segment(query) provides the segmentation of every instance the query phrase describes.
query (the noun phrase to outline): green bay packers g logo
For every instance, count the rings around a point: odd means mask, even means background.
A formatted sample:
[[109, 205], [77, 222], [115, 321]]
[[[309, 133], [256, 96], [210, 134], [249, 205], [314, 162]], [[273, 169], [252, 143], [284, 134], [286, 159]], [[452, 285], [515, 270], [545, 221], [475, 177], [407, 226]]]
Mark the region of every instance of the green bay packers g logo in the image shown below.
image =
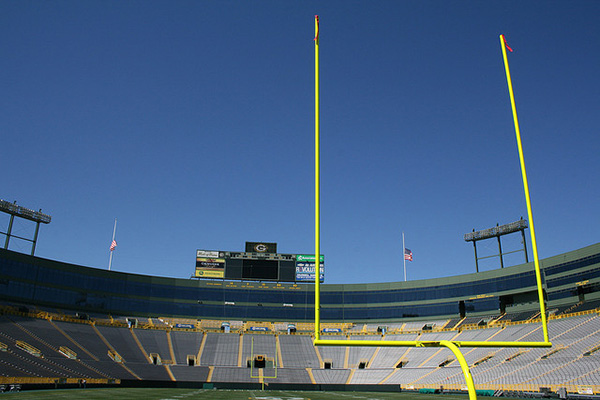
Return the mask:
[[262, 253], [266, 252], [268, 249], [266, 245], [264, 244], [257, 244], [254, 248], [257, 252]]

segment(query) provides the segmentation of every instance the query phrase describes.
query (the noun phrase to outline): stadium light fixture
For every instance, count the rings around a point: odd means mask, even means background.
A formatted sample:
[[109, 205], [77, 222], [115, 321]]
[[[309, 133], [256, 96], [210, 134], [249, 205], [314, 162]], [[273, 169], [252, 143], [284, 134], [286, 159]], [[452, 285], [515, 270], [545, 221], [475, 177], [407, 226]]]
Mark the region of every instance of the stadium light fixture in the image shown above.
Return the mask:
[[47, 224], [51, 222], [51, 216], [45, 214], [40, 211], [36, 211], [17, 205], [16, 202], [12, 203], [4, 200], [0, 200], [0, 211], [3, 212], [38, 223], [42, 223]]
[[[7, 249], [11, 238], [12, 237], [27, 241], [32, 242], [32, 246], [31, 255], [34, 255], [38, 236], [40, 223], [48, 224], [52, 221], [50, 216], [41, 212], [41, 209], [36, 211], [17, 205], [16, 201], [12, 203], [4, 200], [0, 200], [0, 211], [9, 214], [10, 218], [7, 232], [0, 232], [6, 235], [4, 249]], [[32, 221], [36, 223], [34, 238], [32, 239], [22, 237], [12, 234], [12, 229], [15, 216], [17, 217]]]
[[528, 227], [527, 221], [521, 218], [520, 220], [511, 223], [490, 228], [484, 230], [476, 231], [464, 234], [464, 240], [468, 242], [469, 241], [474, 241], [487, 239], [516, 232], [524, 230]]
[[[522, 216], [520, 220], [503, 225], [498, 225], [494, 227], [483, 230], [470, 232], [464, 235], [464, 240], [473, 243], [475, 256], [476, 272], [479, 272], [479, 266], [478, 262], [480, 259], [499, 256], [500, 258], [500, 264], [503, 269], [504, 267], [503, 255], [513, 253], [519, 251], [523, 251], [525, 256], [525, 263], [529, 262], [527, 251], [525, 234], [524, 231], [528, 227], [527, 220], [523, 220]], [[521, 231], [523, 248], [515, 251], [507, 252], [502, 252], [501, 236]], [[499, 254], [485, 257], [478, 257], [477, 248], [477, 241], [482, 240], [490, 239], [492, 238], [497, 238], [498, 244]]]

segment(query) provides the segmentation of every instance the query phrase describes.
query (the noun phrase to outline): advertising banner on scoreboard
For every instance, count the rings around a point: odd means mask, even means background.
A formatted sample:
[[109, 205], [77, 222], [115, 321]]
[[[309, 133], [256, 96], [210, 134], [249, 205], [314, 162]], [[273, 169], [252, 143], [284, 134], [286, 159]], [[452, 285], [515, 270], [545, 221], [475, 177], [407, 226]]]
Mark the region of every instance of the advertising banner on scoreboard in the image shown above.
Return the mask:
[[[296, 260], [300, 262], [315, 262], [315, 254], [311, 254], [313, 255], [296, 255]], [[322, 264], [324, 261], [324, 255], [320, 255], [320, 260]]]
[[224, 278], [225, 266], [225, 259], [218, 258], [196, 257], [196, 266], [195, 277], [204, 278]]
[[197, 258], [218, 258], [219, 256], [219, 251], [198, 250], [197, 250]]
[[[296, 277], [296, 281], [315, 281], [316, 271], [315, 262], [296, 262], [296, 271], [295, 275]], [[324, 263], [320, 263], [320, 282], [324, 282]], [[314, 261], [314, 256], [312, 256], [312, 257]]]

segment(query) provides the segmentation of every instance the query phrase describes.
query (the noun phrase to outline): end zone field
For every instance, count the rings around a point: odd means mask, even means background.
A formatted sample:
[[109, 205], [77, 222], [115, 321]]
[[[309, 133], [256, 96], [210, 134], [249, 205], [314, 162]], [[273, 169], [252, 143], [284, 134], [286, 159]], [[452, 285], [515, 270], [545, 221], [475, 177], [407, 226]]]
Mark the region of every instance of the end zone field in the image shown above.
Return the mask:
[[[17, 393], [4, 393], [1, 399], [38, 400], [53, 399], [76, 400], [104, 400], [110, 398], [133, 400], [176, 400], [199, 399], [224, 400], [349, 400], [353, 399], [360, 400], [424, 400], [440, 396], [436, 395], [421, 394], [413, 392], [392, 393], [386, 392], [349, 392], [289, 391], [219, 390], [189, 389], [159, 389], [151, 388], [147, 389], [133, 388], [110, 388], [106, 389], [68, 389], [32, 391], [25, 391]], [[468, 395], [450, 395], [444, 394], [443, 400], [466, 400]]]

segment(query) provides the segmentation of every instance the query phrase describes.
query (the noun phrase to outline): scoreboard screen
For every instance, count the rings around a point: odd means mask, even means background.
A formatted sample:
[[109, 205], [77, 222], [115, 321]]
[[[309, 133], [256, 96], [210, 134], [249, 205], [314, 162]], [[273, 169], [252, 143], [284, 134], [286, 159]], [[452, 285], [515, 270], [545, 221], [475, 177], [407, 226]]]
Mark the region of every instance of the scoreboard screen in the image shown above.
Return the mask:
[[[280, 254], [276, 253], [240, 252], [205, 250], [197, 250], [196, 257], [196, 267], [194, 277], [208, 279], [222, 279], [291, 282], [315, 282], [315, 255]], [[320, 255], [320, 281], [324, 282], [324, 256]], [[267, 246], [256, 246], [248, 249], [273, 249], [272, 243]]]
[[261, 280], [278, 280], [279, 276], [279, 262], [276, 260], [244, 259], [242, 269], [242, 279]]

